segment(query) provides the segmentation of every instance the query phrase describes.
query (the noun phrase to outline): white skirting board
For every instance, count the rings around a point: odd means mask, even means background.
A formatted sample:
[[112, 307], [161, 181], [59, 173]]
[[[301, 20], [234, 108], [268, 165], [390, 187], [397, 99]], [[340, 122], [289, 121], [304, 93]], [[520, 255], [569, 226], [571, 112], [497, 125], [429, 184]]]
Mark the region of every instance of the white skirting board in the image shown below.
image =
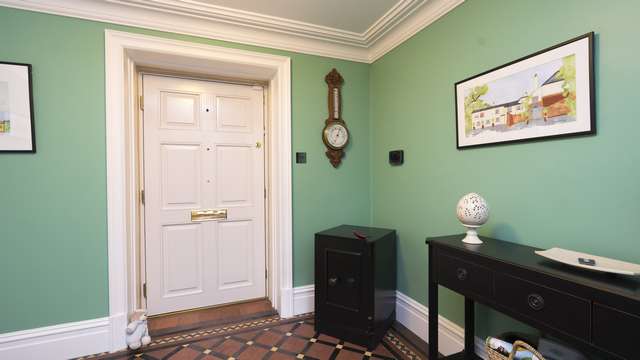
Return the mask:
[[[32, 329], [8, 333], [0, 334], [0, 359], [33, 359], [45, 356], [49, 360], [65, 359], [108, 351], [110, 347], [110, 322], [108, 317]], [[396, 291], [396, 320], [422, 339], [426, 341], [428, 337], [428, 308], [403, 293]], [[464, 340], [464, 330], [454, 323], [439, 315], [439, 348], [441, 353], [448, 355], [459, 351], [463, 348]], [[314, 308], [314, 285], [300, 286], [293, 289], [294, 297], [293, 310], [295, 315], [313, 312]], [[482, 339], [476, 338], [476, 354], [486, 360]]]
[[313, 312], [314, 310], [314, 285], [307, 285], [305, 286], [295, 287], [293, 291], [294, 291], [294, 315], [298, 315]]
[[[423, 340], [427, 342], [428, 334], [428, 308], [399, 291], [396, 291], [396, 320], [407, 328]], [[464, 329], [444, 317], [439, 315], [439, 351], [446, 356], [460, 351], [464, 348]], [[312, 312], [314, 308], [314, 285], [308, 285], [294, 288], [294, 314], [297, 315]], [[483, 347], [485, 345], [481, 339], [475, 338], [475, 351], [477, 355], [486, 360], [486, 354]]]
[[0, 359], [47, 359], [51, 360], [66, 359], [108, 351], [110, 344], [110, 327], [109, 317], [101, 318], [38, 328], [8, 333], [0, 334]]

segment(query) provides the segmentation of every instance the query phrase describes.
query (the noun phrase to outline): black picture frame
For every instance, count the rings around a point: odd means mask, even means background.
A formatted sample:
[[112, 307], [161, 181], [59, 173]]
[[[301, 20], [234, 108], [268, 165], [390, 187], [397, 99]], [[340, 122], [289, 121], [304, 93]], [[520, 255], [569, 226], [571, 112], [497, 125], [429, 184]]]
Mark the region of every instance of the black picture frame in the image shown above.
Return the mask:
[[[544, 49], [475, 75], [455, 83], [454, 88], [455, 100], [454, 104], [456, 137], [456, 147], [459, 150], [481, 147], [505, 145], [526, 142], [533, 142], [560, 138], [594, 135], [596, 134], [595, 82], [594, 53], [594, 43], [595, 35], [593, 31]], [[521, 138], [501, 141], [473, 144], [460, 144], [460, 123], [459, 102], [463, 94], [458, 94], [458, 90], [461, 85], [467, 82], [519, 63], [532, 58], [577, 42], [587, 38], [588, 46], [587, 52], [588, 86], [589, 114], [588, 129], [574, 132]]]
[[31, 148], [26, 150], [24, 149], [18, 149], [14, 150], [8, 149], [0, 149], [0, 153], [36, 153], [36, 145], [35, 122], [33, 94], [32, 66], [33, 65], [25, 63], [9, 62], [0, 61], [0, 66], [4, 65], [26, 67], [28, 76], [28, 98], [29, 104], [28, 104], [30, 119], [29, 123], [31, 136]]

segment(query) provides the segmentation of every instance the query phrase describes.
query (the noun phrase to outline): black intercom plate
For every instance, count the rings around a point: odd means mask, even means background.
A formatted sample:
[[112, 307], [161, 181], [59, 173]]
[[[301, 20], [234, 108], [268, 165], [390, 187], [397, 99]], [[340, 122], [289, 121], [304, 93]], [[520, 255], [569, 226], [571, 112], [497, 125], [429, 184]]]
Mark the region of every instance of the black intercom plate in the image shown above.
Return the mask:
[[404, 161], [404, 155], [403, 150], [395, 150], [389, 152], [389, 163], [392, 165], [402, 165]]

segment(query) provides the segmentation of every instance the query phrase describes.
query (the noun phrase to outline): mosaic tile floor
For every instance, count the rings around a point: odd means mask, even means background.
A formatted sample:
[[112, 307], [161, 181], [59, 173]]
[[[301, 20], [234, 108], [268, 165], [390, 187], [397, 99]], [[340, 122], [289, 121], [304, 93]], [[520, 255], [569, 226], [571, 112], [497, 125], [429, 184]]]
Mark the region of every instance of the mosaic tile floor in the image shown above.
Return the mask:
[[218, 327], [165, 336], [152, 339], [152, 343], [143, 349], [135, 352], [127, 351], [111, 354], [99, 354], [78, 358], [78, 360], [92, 359], [109, 360], [137, 359], [156, 360], [258, 360], [290, 360], [294, 359], [327, 360], [383, 359], [388, 360], [426, 360], [426, 356], [405, 338], [393, 329], [388, 332], [380, 345], [374, 349], [370, 349], [315, 332], [312, 314], [307, 314], [296, 318], [283, 320], [275, 316]]

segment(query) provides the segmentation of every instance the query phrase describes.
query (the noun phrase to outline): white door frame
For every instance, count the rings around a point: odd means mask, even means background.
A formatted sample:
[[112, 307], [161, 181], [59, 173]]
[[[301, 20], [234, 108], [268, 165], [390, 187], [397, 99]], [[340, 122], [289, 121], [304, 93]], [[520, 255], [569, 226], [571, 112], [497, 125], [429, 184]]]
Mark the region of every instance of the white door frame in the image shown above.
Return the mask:
[[136, 258], [140, 253], [136, 245], [140, 223], [137, 163], [139, 153], [136, 124], [138, 99], [136, 71], [137, 66], [152, 67], [169, 71], [186, 71], [205, 75], [252, 80], [268, 81], [267, 112], [266, 117], [268, 137], [265, 156], [268, 166], [266, 182], [269, 200], [267, 204], [267, 236], [271, 241], [267, 248], [269, 265], [268, 293], [274, 306], [282, 317], [293, 316], [291, 143], [291, 100], [290, 59], [286, 57], [200, 44], [110, 30], [105, 30], [106, 132], [107, 171], [107, 195], [109, 298], [109, 314], [111, 331], [110, 350], [114, 351], [126, 348], [125, 333], [129, 315], [136, 310]]

